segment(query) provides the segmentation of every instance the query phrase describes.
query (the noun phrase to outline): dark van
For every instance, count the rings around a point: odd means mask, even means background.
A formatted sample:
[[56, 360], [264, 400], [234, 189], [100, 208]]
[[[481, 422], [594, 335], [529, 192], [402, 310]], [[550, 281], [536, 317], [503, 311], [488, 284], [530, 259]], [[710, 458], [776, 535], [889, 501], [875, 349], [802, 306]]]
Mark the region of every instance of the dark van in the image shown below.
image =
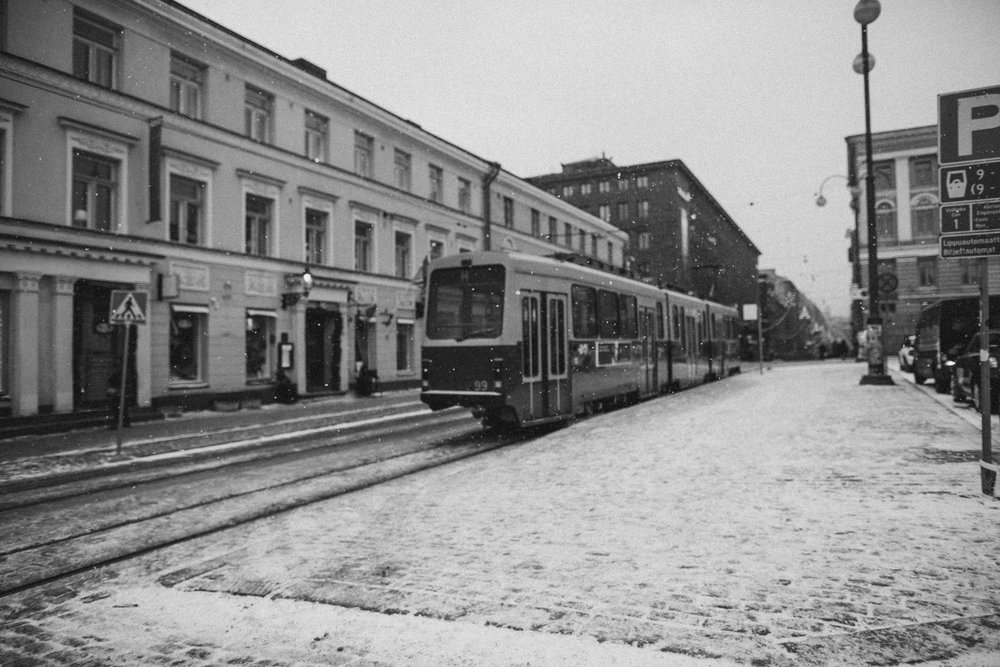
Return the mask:
[[[929, 379], [934, 379], [936, 391], [940, 393], [948, 393], [951, 387], [951, 368], [946, 362], [957, 358], [979, 330], [979, 296], [941, 300], [922, 309], [917, 325], [913, 370], [915, 382], [920, 385]], [[1000, 296], [991, 296], [990, 301], [990, 327], [997, 328], [1000, 324]]]

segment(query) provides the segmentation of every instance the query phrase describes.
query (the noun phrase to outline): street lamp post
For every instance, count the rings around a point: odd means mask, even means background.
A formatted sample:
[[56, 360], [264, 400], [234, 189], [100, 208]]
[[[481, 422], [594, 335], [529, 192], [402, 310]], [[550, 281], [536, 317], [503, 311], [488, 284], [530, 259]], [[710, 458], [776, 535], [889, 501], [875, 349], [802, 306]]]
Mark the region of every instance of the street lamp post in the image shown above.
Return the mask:
[[[844, 178], [847, 182], [847, 187], [851, 196], [850, 207], [853, 213], [854, 225], [850, 232], [850, 259], [852, 267], [852, 277], [851, 281], [852, 289], [860, 290], [861, 284], [861, 272], [859, 252], [860, 242], [859, 217], [859, 201], [861, 188], [857, 185], [857, 177], [852, 168], [849, 176], [837, 174], [828, 176], [821, 182], [815, 202], [818, 207], [826, 206], [827, 201], [823, 193], [823, 188], [828, 181], [834, 178]], [[857, 335], [864, 327], [862, 301], [854, 295], [851, 302], [851, 340], [852, 346], [857, 340]], [[853, 156], [851, 162], [853, 166]]]
[[877, 231], [875, 213], [873, 157], [870, 108], [869, 78], [868, 74], [874, 64], [868, 52], [867, 37], [867, 26], [879, 17], [881, 9], [879, 0], [859, 0], [854, 10], [854, 18], [861, 25], [862, 51], [860, 55], [854, 62], [854, 70], [863, 75], [864, 83], [866, 167], [866, 216], [868, 247], [868, 276], [869, 310], [866, 328], [868, 373], [861, 380], [861, 384], [889, 385], [894, 383], [886, 371], [883, 343], [883, 334], [878, 299], [879, 286], [878, 282]]

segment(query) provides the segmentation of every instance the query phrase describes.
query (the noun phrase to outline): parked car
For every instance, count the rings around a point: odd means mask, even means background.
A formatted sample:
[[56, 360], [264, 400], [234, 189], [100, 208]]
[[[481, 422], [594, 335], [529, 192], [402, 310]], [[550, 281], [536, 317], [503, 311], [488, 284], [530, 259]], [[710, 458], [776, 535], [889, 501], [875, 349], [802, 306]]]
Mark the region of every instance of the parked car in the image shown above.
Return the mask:
[[[979, 297], [967, 297], [941, 300], [922, 309], [917, 325], [916, 336], [916, 352], [912, 367], [915, 383], [920, 384], [931, 378], [935, 381], [935, 388], [938, 393], [944, 394], [949, 392], [953, 374], [952, 367], [948, 362], [954, 362], [979, 330]], [[990, 297], [990, 329], [1000, 329], [1000, 295]]]
[[898, 352], [898, 357], [900, 370], [906, 372], [912, 371], [915, 354], [915, 335], [909, 335], [904, 337], [903, 343]]
[[[980, 383], [981, 373], [980, 349], [981, 345], [980, 336], [974, 336], [967, 344], [962, 353], [950, 362], [952, 370], [952, 393], [955, 400], [969, 402], [980, 412], [982, 407]], [[996, 413], [1000, 404], [1000, 368], [998, 368], [998, 356], [1000, 356], [1000, 330], [990, 330], [989, 336], [990, 398], [991, 412]]]

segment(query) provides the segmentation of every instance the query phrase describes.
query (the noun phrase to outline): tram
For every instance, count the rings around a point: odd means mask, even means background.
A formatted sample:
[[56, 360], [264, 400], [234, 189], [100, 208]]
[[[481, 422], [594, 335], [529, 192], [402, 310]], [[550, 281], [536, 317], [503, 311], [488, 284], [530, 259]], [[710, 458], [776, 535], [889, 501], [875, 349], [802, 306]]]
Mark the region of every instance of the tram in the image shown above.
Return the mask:
[[423, 340], [421, 400], [433, 410], [456, 406], [468, 407], [488, 427], [514, 427], [566, 420], [611, 406], [625, 404], [738, 372], [737, 348], [738, 316], [736, 309], [557, 258], [516, 253], [482, 251], [441, 257], [428, 266]]

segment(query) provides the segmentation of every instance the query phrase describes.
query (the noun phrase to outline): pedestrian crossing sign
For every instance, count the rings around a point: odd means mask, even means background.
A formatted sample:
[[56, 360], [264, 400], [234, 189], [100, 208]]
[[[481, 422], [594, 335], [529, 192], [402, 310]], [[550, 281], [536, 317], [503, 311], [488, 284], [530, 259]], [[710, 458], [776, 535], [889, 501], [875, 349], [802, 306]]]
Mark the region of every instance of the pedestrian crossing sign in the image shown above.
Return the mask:
[[120, 290], [113, 290], [111, 294], [109, 322], [113, 323], [134, 324], [144, 324], [147, 320], [148, 292], [144, 291]]

